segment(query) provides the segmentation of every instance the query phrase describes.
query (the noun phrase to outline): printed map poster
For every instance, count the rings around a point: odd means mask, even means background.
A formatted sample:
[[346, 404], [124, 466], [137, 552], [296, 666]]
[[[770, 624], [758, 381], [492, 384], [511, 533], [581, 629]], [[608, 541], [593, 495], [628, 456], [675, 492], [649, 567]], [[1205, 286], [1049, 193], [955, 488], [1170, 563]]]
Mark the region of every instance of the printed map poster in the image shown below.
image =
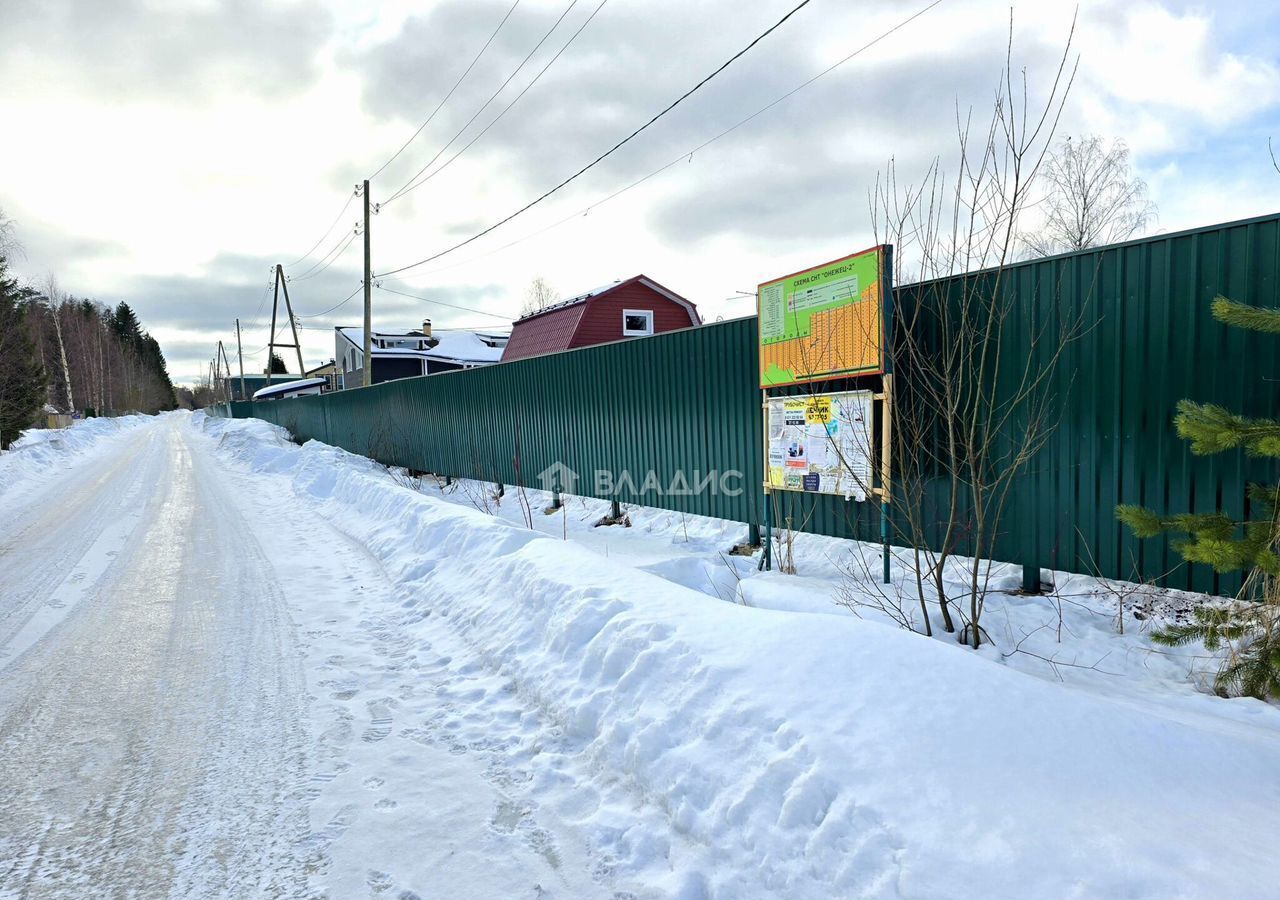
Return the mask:
[[770, 489], [804, 491], [843, 496], [847, 499], [866, 500], [872, 486], [872, 422], [873, 396], [869, 390], [797, 397], [773, 397], [768, 400], [767, 478]]
[[760, 386], [764, 388], [856, 375], [884, 372], [883, 336], [887, 246], [880, 246], [758, 286], [758, 318], [760, 353]]

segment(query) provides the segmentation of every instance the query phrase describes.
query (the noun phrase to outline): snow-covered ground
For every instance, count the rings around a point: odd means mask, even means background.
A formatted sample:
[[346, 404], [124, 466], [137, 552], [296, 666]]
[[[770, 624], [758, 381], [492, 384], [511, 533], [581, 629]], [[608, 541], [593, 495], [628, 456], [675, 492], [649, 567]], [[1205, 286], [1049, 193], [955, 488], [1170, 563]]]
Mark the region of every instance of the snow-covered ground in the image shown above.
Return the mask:
[[[981, 654], [851, 615], [833, 600], [850, 583], [845, 555], [879, 550], [801, 537], [796, 554], [800, 575], [756, 574], [753, 560], [726, 555], [746, 531], [739, 525], [634, 509], [631, 527], [591, 527], [607, 510], [601, 502], [570, 500], [564, 513], [542, 513], [545, 498], [529, 493], [535, 529], [528, 528], [515, 491], [497, 505], [485, 485], [440, 487], [313, 442], [299, 449], [265, 422], [204, 422], [243, 471], [264, 476], [342, 531], [377, 559], [396, 589], [388, 606], [360, 608], [409, 664], [445, 646], [449, 658], [428, 695], [388, 696], [390, 737], [481, 753], [500, 771], [510, 802], [534, 823], [553, 817], [582, 835], [595, 869], [629, 881], [637, 893], [679, 897], [1275, 896], [1269, 855], [1255, 850], [1280, 835], [1280, 710], [1252, 700], [1223, 701], [1196, 689], [1196, 653], [1157, 653], [1131, 614], [1119, 636], [1112, 594], [1086, 579], [1059, 579], [1059, 600], [992, 595], [988, 621], [998, 643]], [[368, 691], [346, 657], [335, 673], [334, 715], [351, 714], [346, 690]], [[405, 870], [405, 856], [375, 840], [369, 852], [387, 871]], [[331, 803], [355, 800], [330, 782]], [[327, 646], [340, 647], [344, 629], [333, 628]], [[1261, 840], [1241, 844], [1242, 829]]]
[[[1199, 689], [1213, 662], [1200, 650], [1156, 651], [1145, 630], [1188, 599], [1058, 576], [1055, 598], [991, 594], [984, 623], [995, 644], [978, 652], [904, 631], [861, 606], [861, 619], [836, 600], [875, 597], [879, 549], [802, 535], [796, 542], [797, 575], [757, 572], [754, 559], [727, 553], [746, 537], [743, 525], [629, 508], [630, 526], [596, 526], [608, 504], [575, 498], [548, 514], [545, 495], [527, 491], [532, 529], [513, 488], [499, 502], [488, 485], [415, 479], [315, 442], [299, 448], [266, 422], [206, 419], [200, 414], [157, 419], [2, 488], [7, 455], [0, 459], [0, 508], [21, 524], [0, 537], [0, 606], [5, 615], [17, 587], [27, 597], [0, 643], [0, 795], [18, 797], [0, 818], [0, 896], [293, 896], [435, 898], [1278, 897], [1271, 850], [1280, 833], [1280, 709], [1252, 700], [1221, 700]], [[21, 560], [60, 553], [46, 576]], [[1118, 596], [1129, 610], [1118, 634]]]
[[25, 432], [7, 450], [0, 454], [0, 504], [17, 502], [16, 491], [21, 490], [29, 491], [37, 489], [51, 476], [75, 463], [78, 458], [105, 442], [109, 443], [120, 439], [123, 434], [150, 421], [150, 417], [135, 415], [113, 418], [94, 418], [75, 422], [71, 427], [63, 429], [32, 429]]

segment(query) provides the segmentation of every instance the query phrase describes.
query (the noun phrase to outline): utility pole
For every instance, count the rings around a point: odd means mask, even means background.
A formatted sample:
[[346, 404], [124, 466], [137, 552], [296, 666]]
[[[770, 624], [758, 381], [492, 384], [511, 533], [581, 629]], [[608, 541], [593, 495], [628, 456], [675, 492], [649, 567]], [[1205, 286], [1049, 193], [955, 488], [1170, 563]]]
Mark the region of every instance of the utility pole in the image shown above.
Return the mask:
[[222, 341], [219, 339], [217, 350], [215, 357], [216, 373], [216, 377], [215, 386], [220, 381], [222, 382], [221, 391], [224, 401], [226, 398], [226, 392], [227, 386], [223, 376], [223, 364], [224, 350]]
[[302, 357], [296, 322], [292, 309], [286, 281], [282, 266], [277, 265], [277, 273], [283, 290], [286, 306], [286, 311], [291, 325], [291, 329], [299, 367], [299, 379], [305, 375], [305, 365]]
[[[268, 347], [267, 380], [266, 384], [270, 386], [272, 382], [272, 364], [275, 348], [292, 346], [296, 349], [300, 379], [305, 373], [305, 366], [303, 362], [297, 330], [297, 326], [293, 313], [282, 265], [277, 264], [275, 268], [275, 274], [272, 321]], [[286, 306], [286, 312], [290, 322], [293, 339], [293, 344], [279, 343], [275, 341], [276, 326], [280, 293], [282, 288]]]
[[243, 359], [240, 324], [238, 317], [235, 322], [236, 326], [238, 355], [240, 379], [241, 400], [247, 400], [245, 383], [243, 367]]
[[267, 364], [266, 369], [266, 386], [270, 387], [272, 383], [274, 355], [274, 339], [276, 331], [276, 324], [279, 295], [280, 277], [279, 279], [280, 266], [277, 265], [274, 277], [272, 318], [269, 335]]
[[362, 367], [363, 373], [362, 386], [370, 386], [372, 382], [372, 349], [371, 280], [372, 270], [371, 261], [370, 206], [370, 184], [366, 178], [362, 184], [363, 208], [363, 225], [364, 271], [363, 289], [364, 293], [363, 352]]
[[[219, 374], [222, 379], [222, 394], [224, 402], [229, 402], [231, 398], [230, 393], [231, 372], [228, 357], [223, 343], [220, 339], [218, 342], [218, 368]], [[224, 371], [226, 376], [221, 376]]]

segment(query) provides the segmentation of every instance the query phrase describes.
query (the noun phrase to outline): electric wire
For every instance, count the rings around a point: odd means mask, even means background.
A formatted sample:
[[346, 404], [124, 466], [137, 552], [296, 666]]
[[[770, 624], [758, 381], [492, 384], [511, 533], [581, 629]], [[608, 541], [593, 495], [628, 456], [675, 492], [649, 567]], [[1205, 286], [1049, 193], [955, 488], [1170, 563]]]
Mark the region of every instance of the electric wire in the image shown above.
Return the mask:
[[680, 154], [667, 163], [646, 175], [570, 214], [536, 231], [463, 261], [437, 267], [418, 274], [427, 275], [464, 266], [532, 239], [582, 216], [647, 182], [735, 131], [847, 63], [941, 4], [945, 0], [934, 0], [910, 16], [902, 20], [844, 57], [736, 123], [694, 147]]
[[[433, 269], [421, 274], [430, 274], [466, 265], [541, 235], [574, 219], [589, 214], [592, 210], [645, 183], [666, 171], [679, 162], [686, 159], [691, 159], [693, 155], [705, 148], [731, 134], [758, 117], [849, 62], [932, 10], [943, 2], [943, 0], [934, 0], [861, 46], [849, 54], [778, 97], [766, 105], [688, 151], [682, 153], [663, 166], [571, 214], [543, 228], [496, 248], [466, 260]], [[437, 301], [399, 291], [374, 283], [378, 289], [425, 302], [448, 306], [454, 306], [443, 301]], [[325, 315], [343, 306], [348, 302], [360, 291], [361, 285], [346, 298], [335, 306], [323, 312], [305, 316], [299, 316], [299, 318], [313, 318]], [[551, 63], [560, 55], [577, 36], [600, 8], [603, 4], [603, 1], [578, 30], [553, 58]], [[539, 74], [503, 112], [499, 114], [499, 118], [523, 95], [550, 65], [550, 62]], [[269, 282], [267, 288], [260, 300], [258, 310], [255, 314], [255, 321], [272, 287]], [[492, 313], [455, 306], [454, 308], [462, 308], [496, 318], [506, 318]], [[247, 354], [253, 355], [267, 349], [269, 344]], [[384, 274], [392, 274], [396, 271], [404, 271], [407, 267]], [[457, 153], [451, 160], [456, 158]]]
[[[467, 67], [428, 117], [414, 132], [404, 144], [369, 177], [371, 179], [380, 173], [408, 148], [440, 111], [481, 58], [522, 0], [515, 0], [492, 33]], [[283, 267], [291, 268], [308, 259], [329, 235], [337, 225], [359, 192], [353, 191], [348, 197], [339, 214], [306, 253]]]
[[[450, 138], [448, 142], [437, 151], [435, 155], [406, 182], [386, 200], [380, 205], [386, 205], [390, 203], [414, 189], [421, 183], [423, 183], [435, 174], [429, 175], [418, 184], [413, 184], [417, 179], [430, 169], [445, 151], [456, 142], [474, 122], [502, 92], [550, 37], [557, 29], [563, 20], [576, 5], [579, 0], [572, 0], [569, 4], [537, 43], [497, 89], [459, 130]], [[594, 17], [595, 13], [594, 11], [585, 23], [584, 21], [583, 27]], [[506, 111], [505, 109], [492, 121], [496, 122]], [[559, 51], [551, 61], [552, 63], [560, 55]], [[536, 78], [535, 76], [534, 82], [542, 75], [541, 71]], [[576, 33], [570, 39], [569, 44], [576, 37]], [[493, 124], [492, 122], [483, 130], [487, 130]], [[523, 95], [524, 90], [516, 99]], [[544, 73], [549, 64], [543, 69]], [[597, 7], [596, 12], [598, 12], [600, 7]], [[525, 91], [529, 90], [527, 85]], [[578, 28], [580, 32], [583, 28]], [[561, 48], [561, 53], [565, 48]], [[603, 1], [600, 6], [604, 5]]]
[[474, 313], [510, 322], [510, 317], [470, 307], [454, 304], [439, 300], [423, 297], [386, 287], [375, 281], [374, 287], [383, 291], [428, 303]]
[[272, 267], [273, 278], [267, 282], [265, 289], [260, 298], [259, 302], [252, 319], [243, 324], [246, 330], [259, 328], [261, 324], [258, 319], [267, 297], [271, 292], [274, 282], [274, 267]]
[[404, 188], [393, 199], [421, 186], [444, 171], [492, 128], [530, 90], [590, 23], [609, 0], [602, 0], [599, 4], [568, 40], [508, 105], [465, 145], [436, 170], [428, 174], [419, 181]]
[[682, 103], [757, 45], [812, 1], [802, 0], [775, 23], [691, 88], [646, 122], [576, 172], [529, 203], [479, 232], [443, 250], [417, 261], [380, 273], [384, 277], [417, 268], [471, 243], [511, 221], [568, 185], [617, 151]]
[[308, 319], [321, 317], [335, 311], [345, 305], [361, 291], [364, 285], [362, 281], [346, 298], [330, 308], [318, 313], [303, 315], [297, 315], [296, 318], [303, 319]]
[[348, 196], [344, 205], [339, 213], [330, 225], [319, 238], [305, 254], [292, 262], [284, 265], [284, 268], [291, 268], [308, 259], [333, 230], [346, 212], [356, 195], [355, 191]]
[[515, 0], [495, 29], [470, 63], [443, 98], [427, 118], [401, 147], [369, 176], [370, 181], [379, 174], [405, 150], [421, 133], [440, 111], [481, 58], [522, 0]]
[[300, 282], [319, 275], [335, 262], [357, 237], [358, 233], [354, 231], [344, 239], [325, 257], [301, 275], [288, 277], [290, 283]]

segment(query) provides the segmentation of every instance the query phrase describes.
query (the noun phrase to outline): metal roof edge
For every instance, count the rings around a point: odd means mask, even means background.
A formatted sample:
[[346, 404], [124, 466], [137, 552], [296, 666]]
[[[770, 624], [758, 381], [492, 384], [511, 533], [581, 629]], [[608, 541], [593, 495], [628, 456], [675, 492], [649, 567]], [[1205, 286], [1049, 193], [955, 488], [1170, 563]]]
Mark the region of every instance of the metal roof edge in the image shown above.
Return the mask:
[[894, 289], [983, 274], [1003, 269], [1007, 270], [1049, 262], [1054, 262], [1077, 256], [1114, 250], [1124, 247], [1186, 237], [1233, 228], [1280, 221], [1280, 212], [1267, 214], [1184, 229], [1172, 232], [1149, 235], [1118, 242], [1029, 259], [1009, 261], [1002, 265], [993, 265], [978, 269], [916, 281], [893, 284]]

